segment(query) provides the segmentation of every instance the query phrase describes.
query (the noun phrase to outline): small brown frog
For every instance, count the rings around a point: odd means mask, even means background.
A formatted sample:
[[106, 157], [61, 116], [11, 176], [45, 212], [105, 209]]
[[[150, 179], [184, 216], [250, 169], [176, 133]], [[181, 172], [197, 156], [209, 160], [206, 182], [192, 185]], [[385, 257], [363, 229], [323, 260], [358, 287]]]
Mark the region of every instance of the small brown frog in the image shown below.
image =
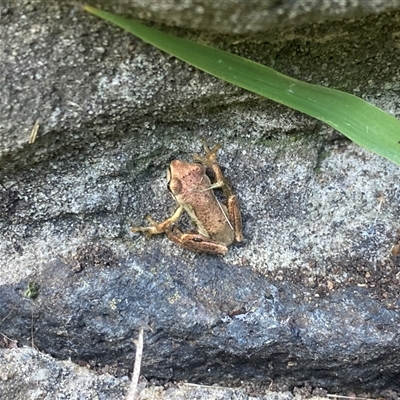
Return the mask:
[[[193, 156], [195, 163], [187, 163], [176, 160], [172, 161], [167, 172], [168, 187], [179, 206], [171, 217], [160, 223], [155, 222], [151, 217], [146, 217], [152, 226], [146, 227], [133, 227], [132, 232], [142, 232], [149, 237], [156, 234], [165, 233], [169, 239], [189, 250], [214, 254], [224, 255], [228, 252], [227, 246], [231, 245], [234, 241], [239, 242], [243, 240], [241, 216], [237, 199], [216, 160], [216, 153], [221, 147], [218, 143], [210, 150], [204, 141], [204, 149], [206, 153], [204, 157]], [[176, 225], [177, 221], [185, 210], [197, 228], [197, 233], [183, 233]], [[218, 188], [222, 189], [226, 204], [222, 204], [215, 196], [213, 190]], [[215, 182], [211, 183], [210, 176]], [[205, 172], [208, 171], [210, 175]]]

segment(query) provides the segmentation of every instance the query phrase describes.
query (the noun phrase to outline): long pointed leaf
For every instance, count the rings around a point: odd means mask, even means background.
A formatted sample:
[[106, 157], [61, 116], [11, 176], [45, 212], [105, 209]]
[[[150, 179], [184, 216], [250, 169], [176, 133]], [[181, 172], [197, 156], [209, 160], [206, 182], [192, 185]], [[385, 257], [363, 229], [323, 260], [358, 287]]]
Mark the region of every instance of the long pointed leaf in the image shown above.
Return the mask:
[[400, 122], [388, 113], [353, 95], [341, 91], [303, 82], [280, 73], [270, 68], [239, 56], [166, 33], [132, 20], [127, 19], [86, 5], [83, 9], [118, 26], [160, 49], [214, 76], [314, 117], [328, 124], [361, 146], [374, 152], [400, 165]]

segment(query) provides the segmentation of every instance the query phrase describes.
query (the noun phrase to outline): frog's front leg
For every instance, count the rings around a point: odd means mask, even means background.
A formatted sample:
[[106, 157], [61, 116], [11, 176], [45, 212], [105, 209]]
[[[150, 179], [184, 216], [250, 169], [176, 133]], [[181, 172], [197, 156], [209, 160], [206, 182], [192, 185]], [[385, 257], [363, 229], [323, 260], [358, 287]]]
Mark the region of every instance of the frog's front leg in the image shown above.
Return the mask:
[[181, 204], [176, 210], [172, 216], [168, 218], [164, 221], [160, 223], [155, 222], [149, 215], [147, 219], [150, 223], [151, 226], [145, 227], [132, 227], [131, 230], [133, 233], [140, 232], [144, 233], [149, 238], [156, 234], [161, 234], [167, 232], [174, 223], [179, 219], [182, 214], [184, 210], [183, 206]]
[[225, 255], [227, 252], [227, 247], [216, 242], [207, 237], [200, 234], [191, 233], [187, 234], [182, 232], [177, 226], [173, 225], [169, 225], [165, 232], [167, 236], [170, 240], [187, 249], [192, 251], [220, 255]]
[[199, 162], [206, 166], [209, 169], [213, 172], [215, 182], [210, 186], [209, 190], [217, 189], [218, 188], [222, 189], [224, 197], [225, 197], [229, 220], [235, 232], [235, 241], [240, 242], [243, 240], [242, 223], [238, 200], [225, 176], [216, 160], [218, 150], [221, 148], [221, 144], [216, 144], [211, 150], [209, 148], [205, 140], [203, 138], [203, 146], [206, 154], [203, 158], [198, 155], [194, 155], [194, 160]]

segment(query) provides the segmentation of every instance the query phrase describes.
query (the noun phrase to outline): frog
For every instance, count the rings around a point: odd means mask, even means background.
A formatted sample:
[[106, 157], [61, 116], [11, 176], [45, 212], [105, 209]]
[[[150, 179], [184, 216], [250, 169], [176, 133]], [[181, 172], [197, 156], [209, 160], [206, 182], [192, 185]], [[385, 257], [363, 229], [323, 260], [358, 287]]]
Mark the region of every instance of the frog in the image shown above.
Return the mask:
[[[131, 228], [132, 232], [140, 232], [149, 237], [159, 234], [165, 233], [167, 238], [186, 249], [197, 252], [225, 256], [230, 245], [243, 240], [242, 221], [238, 199], [234, 193], [220, 166], [217, 162], [217, 152], [221, 149], [221, 145], [217, 144], [210, 149], [207, 142], [203, 140], [205, 156], [193, 155], [193, 162], [185, 162], [178, 160], [171, 161], [167, 173], [168, 188], [177, 203], [177, 207], [172, 216], [159, 223], [148, 215], [149, 226], [144, 227], [140, 226]], [[184, 212], [188, 214], [196, 228], [196, 232], [185, 233], [177, 226], [177, 222]], [[221, 189], [225, 202], [220, 202], [214, 194], [214, 189]]]

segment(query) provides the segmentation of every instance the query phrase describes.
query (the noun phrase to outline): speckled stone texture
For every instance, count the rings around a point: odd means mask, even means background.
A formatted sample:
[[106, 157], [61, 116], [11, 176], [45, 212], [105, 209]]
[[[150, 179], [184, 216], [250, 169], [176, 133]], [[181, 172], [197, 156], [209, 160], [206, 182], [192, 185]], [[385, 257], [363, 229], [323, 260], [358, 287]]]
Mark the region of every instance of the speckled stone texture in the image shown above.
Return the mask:
[[[400, 189], [399, 167], [360, 148], [320, 122], [212, 78], [85, 13], [68, 1], [1, 1], [0, 12], [0, 344], [8, 348], [16, 339], [21, 346], [33, 343], [45, 354], [90, 366], [100, 372], [111, 369], [117, 376], [126, 376], [132, 368], [137, 330], [145, 327], [145, 344], [142, 373], [147, 380], [163, 384], [184, 380], [197, 384], [250, 385], [259, 396], [267, 389], [292, 390], [297, 387], [321, 388], [332, 392], [395, 396], [400, 389], [399, 285], [400, 267], [397, 254]], [[340, 89], [360, 96], [399, 117], [400, 49], [398, 44], [400, 15], [399, 2], [350, 1], [344, 9], [330, 1], [258, 2], [258, 16], [235, 1], [212, 2], [173, 2], [146, 2], [115, 2], [114, 10], [168, 24], [163, 28], [253, 59], [299, 79]], [[130, 233], [130, 227], [144, 224], [147, 213], [160, 222], [174, 211], [175, 204], [167, 190], [165, 171], [171, 159], [191, 160], [193, 154], [201, 152], [201, 136], [211, 144], [222, 143], [220, 163], [239, 198], [243, 217], [245, 242], [230, 248], [226, 258], [190, 253], [161, 236], [150, 239]], [[30, 299], [24, 295], [30, 281], [40, 286], [38, 298]], [[35, 144], [27, 143], [36, 118], [41, 121]], [[182, 219], [182, 230], [194, 230], [187, 218]], [[126, 390], [126, 381], [117, 383], [119, 394]]]

